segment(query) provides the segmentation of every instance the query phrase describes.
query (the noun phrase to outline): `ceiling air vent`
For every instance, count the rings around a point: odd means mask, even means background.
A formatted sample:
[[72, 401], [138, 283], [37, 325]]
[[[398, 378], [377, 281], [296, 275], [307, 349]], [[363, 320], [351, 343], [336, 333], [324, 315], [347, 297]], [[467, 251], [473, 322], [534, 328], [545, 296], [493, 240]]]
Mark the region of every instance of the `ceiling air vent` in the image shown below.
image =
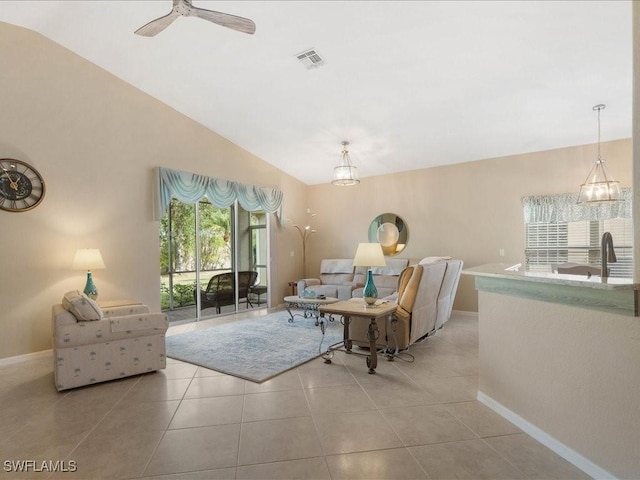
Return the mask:
[[310, 49], [296, 55], [297, 59], [308, 69], [315, 68], [324, 65], [324, 60], [317, 51], [316, 49]]

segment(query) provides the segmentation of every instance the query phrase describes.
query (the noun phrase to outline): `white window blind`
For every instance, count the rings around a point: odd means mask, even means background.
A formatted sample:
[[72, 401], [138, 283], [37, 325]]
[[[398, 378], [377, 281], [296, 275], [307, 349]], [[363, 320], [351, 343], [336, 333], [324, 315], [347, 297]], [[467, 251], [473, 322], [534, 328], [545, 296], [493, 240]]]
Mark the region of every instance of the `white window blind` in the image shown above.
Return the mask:
[[609, 231], [613, 237], [614, 247], [618, 262], [609, 264], [611, 277], [633, 277], [633, 224], [631, 218], [613, 218], [602, 220], [587, 220], [568, 222], [530, 223], [526, 225], [526, 242], [525, 255], [526, 269], [530, 271], [552, 271], [554, 264], [569, 263], [589, 264], [600, 266], [600, 245], [602, 234]]

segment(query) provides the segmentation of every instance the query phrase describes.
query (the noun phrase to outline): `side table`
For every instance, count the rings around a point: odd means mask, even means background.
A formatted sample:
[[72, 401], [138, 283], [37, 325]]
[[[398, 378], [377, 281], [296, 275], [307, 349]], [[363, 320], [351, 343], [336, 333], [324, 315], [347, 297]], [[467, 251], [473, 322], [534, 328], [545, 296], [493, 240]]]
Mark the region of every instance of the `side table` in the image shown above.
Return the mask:
[[[330, 363], [334, 350], [343, 350], [351, 354], [366, 356], [366, 363], [369, 368], [368, 373], [373, 375], [377, 366], [377, 360], [378, 348], [377, 341], [379, 334], [377, 320], [389, 317], [396, 311], [397, 307], [396, 303], [381, 303], [371, 307], [367, 306], [362, 298], [358, 298], [319, 306], [319, 311], [322, 318], [325, 314], [334, 315], [339, 315], [343, 316], [344, 328], [343, 341], [328, 347], [327, 351], [322, 356], [326, 363]], [[364, 321], [369, 320], [369, 325], [367, 334], [367, 338], [369, 342], [369, 354], [352, 351], [352, 342], [349, 331], [349, 325], [352, 320], [359, 321]], [[387, 350], [386, 345], [382, 349]], [[324, 327], [324, 323], [320, 326]]]
[[[266, 285], [257, 285], [249, 288], [249, 294], [254, 295], [253, 300], [259, 307], [262, 303], [262, 295], [268, 292], [268, 288]], [[253, 307], [252, 303], [249, 299], [249, 304]], [[266, 304], [266, 298], [265, 301]]]

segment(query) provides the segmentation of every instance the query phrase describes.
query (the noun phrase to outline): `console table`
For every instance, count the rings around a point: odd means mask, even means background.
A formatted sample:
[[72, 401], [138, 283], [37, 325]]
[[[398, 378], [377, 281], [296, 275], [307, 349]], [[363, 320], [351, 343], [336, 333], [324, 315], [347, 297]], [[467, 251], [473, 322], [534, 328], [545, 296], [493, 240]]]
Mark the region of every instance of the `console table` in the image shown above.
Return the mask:
[[[327, 351], [322, 356], [326, 363], [331, 363], [331, 359], [335, 350], [345, 350], [347, 353], [366, 356], [366, 362], [369, 369], [368, 374], [374, 374], [377, 366], [377, 354], [378, 347], [376, 343], [379, 335], [377, 320], [391, 316], [396, 311], [397, 305], [394, 303], [380, 303], [372, 307], [367, 306], [362, 298], [355, 298], [347, 301], [341, 301], [327, 305], [320, 305], [319, 310], [322, 318], [325, 314], [334, 315], [340, 315], [343, 317], [344, 329], [343, 341], [328, 347]], [[349, 331], [349, 325], [353, 318], [357, 321], [364, 321], [369, 320], [369, 325], [367, 333], [367, 338], [369, 342], [369, 353], [367, 354], [352, 351], [352, 342]], [[324, 322], [320, 324], [324, 328]]]

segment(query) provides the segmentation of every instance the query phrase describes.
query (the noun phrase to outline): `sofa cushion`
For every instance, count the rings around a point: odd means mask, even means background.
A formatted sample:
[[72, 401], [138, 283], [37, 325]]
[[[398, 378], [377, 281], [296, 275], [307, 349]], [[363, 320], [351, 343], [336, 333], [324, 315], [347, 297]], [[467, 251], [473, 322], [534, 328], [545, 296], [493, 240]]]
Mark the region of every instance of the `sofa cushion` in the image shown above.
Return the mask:
[[66, 310], [59, 304], [53, 306], [52, 312], [53, 316], [53, 336], [55, 348], [71, 348], [118, 341], [128, 338], [143, 338], [151, 335], [164, 334], [168, 328], [169, 324], [166, 314], [160, 313], [150, 313], [135, 315], [130, 320], [125, 317], [106, 318], [96, 321], [84, 321], [71, 324], [64, 322]]
[[96, 302], [83, 293], [76, 290], [65, 293], [62, 302], [63, 305], [66, 310], [73, 314], [77, 321], [93, 321], [102, 319], [103, 315], [102, 311]]
[[321, 259], [320, 274], [353, 274], [353, 259]]
[[386, 266], [372, 267], [372, 272], [374, 275], [399, 276], [402, 272], [409, 264], [408, 259], [386, 258]]

